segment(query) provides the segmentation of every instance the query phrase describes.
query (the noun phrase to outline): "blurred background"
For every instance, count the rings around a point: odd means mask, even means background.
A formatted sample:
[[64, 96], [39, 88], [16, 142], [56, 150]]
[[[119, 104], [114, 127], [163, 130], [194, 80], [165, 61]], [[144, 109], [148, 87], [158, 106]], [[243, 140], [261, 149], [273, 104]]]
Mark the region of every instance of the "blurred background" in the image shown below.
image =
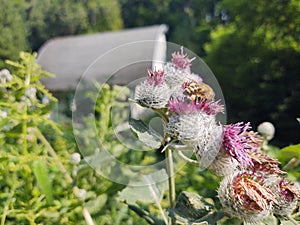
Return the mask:
[[262, 121], [270, 121], [276, 126], [276, 134], [271, 143], [280, 147], [300, 142], [299, 124], [296, 120], [299, 116], [300, 94], [300, 2], [296, 0], [207, 0], [74, 0], [1, 0], [0, 9], [0, 68], [4, 68], [4, 59], [17, 59], [20, 51], [37, 51], [48, 40], [55, 37], [123, 30], [123, 29], [165, 24], [169, 27], [166, 36], [168, 41], [184, 46], [197, 54], [207, 63], [217, 78], [223, 91], [226, 101], [228, 124], [240, 121], [250, 121], [255, 129]]

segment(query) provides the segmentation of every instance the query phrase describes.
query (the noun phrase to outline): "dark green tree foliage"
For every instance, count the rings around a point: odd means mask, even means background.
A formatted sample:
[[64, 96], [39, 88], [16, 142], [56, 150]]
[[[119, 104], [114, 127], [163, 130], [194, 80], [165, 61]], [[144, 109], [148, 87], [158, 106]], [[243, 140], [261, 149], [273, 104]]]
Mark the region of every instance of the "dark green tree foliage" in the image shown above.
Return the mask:
[[26, 1], [12, 0], [2, 0], [0, 6], [1, 13], [0, 18], [0, 68], [3, 67], [3, 60], [8, 59], [17, 59], [19, 52], [30, 49], [36, 51], [44, 42], [53, 37], [88, 33], [92, 33], [111, 30], [117, 30], [123, 28], [123, 22], [121, 16], [120, 8], [117, 0], [86, 0], [82, 1], [74, 0], [67, 0], [63, 1], [57, 0], [30, 0]]
[[31, 32], [29, 39], [30, 44], [33, 50], [37, 49], [47, 40], [52, 37], [88, 33], [92, 33], [104, 31], [121, 29], [123, 25], [117, 0], [110, 1], [108, 0], [86, 0], [82, 1], [72, 0], [61, 1], [57, 0], [38, 0], [40, 1], [30, 0], [29, 7], [27, 10], [27, 19]]
[[[167, 34], [168, 38], [168, 41], [178, 43], [191, 49], [200, 55], [204, 55], [203, 44], [209, 40], [209, 34], [211, 27], [220, 22], [218, 14], [214, 17], [214, 9], [217, 1], [209, 0], [165, 0], [161, 1], [155, 0], [119, 0], [122, 11], [122, 17], [124, 21], [124, 25], [127, 27], [133, 27], [165, 23], [169, 26], [169, 30]], [[207, 23], [205, 19], [208, 14], [212, 16], [210, 23]]]
[[23, 21], [22, 9], [26, 5], [20, 2], [22, 1], [2, 0], [0, 4], [0, 12], [1, 10], [0, 17], [0, 68], [3, 67], [5, 59], [18, 59], [19, 51], [27, 49], [27, 42], [26, 38], [28, 33], [26, 27], [24, 19]]
[[221, 15], [222, 8], [218, 9], [217, 7], [219, 0], [171, 0], [173, 1], [167, 0], [160, 1], [154, 0], [147, 1], [135, 0], [119, 0], [122, 11], [122, 19], [123, 17], [125, 27], [132, 27], [166, 23], [169, 27], [169, 30], [167, 34], [168, 41], [178, 43], [186, 47], [191, 49], [199, 55], [201, 56], [205, 56], [205, 51], [203, 47], [204, 44], [210, 41], [210, 32], [213, 28], [222, 23], [226, 23]]
[[299, 116], [300, 83], [299, 76], [300, 71], [299, 67], [300, 53], [299, 44], [300, 30], [298, 25], [300, 21], [300, 2], [292, 0], [262, 1], [258, 0], [252, 1], [244, 1], [224, 0], [221, 6], [229, 11], [230, 23], [224, 27], [218, 27], [212, 34], [212, 42], [206, 46], [208, 63], [215, 73], [223, 89], [227, 105], [229, 122], [235, 122], [241, 120], [246, 120], [251, 121], [254, 126], [265, 120], [273, 122], [277, 129], [277, 144], [283, 145], [292, 143], [299, 140], [299, 126], [295, 118]]

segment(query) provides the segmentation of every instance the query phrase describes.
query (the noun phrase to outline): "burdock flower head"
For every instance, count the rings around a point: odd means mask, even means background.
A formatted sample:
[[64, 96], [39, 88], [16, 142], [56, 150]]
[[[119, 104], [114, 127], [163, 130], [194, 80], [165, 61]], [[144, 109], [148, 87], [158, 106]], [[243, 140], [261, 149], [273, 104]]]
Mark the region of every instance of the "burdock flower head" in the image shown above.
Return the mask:
[[280, 175], [287, 173], [283, 171], [279, 168], [279, 164], [280, 164], [277, 160], [272, 158], [261, 151], [259, 150], [249, 151], [249, 157], [251, 158], [251, 162], [252, 162], [248, 169], [254, 171], [256, 171], [256, 173], [260, 173], [262, 176], [266, 176], [265, 177], [274, 175], [276, 178], [279, 174]]
[[289, 181], [285, 178], [282, 178], [278, 177], [278, 179], [270, 185], [270, 188], [274, 194], [278, 204], [274, 206], [274, 210], [273, 210], [275, 214], [283, 216], [287, 216], [291, 214], [295, 209], [297, 205], [298, 199], [300, 196], [300, 192], [299, 188], [297, 188]]
[[165, 75], [163, 70], [149, 70], [147, 74], [147, 76], [146, 80], [136, 87], [135, 94], [135, 100], [141, 104], [142, 105], [152, 108], [161, 108], [165, 107], [170, 97], [171, 91], [170, 93], [170, 89], [168, 86], [165, 82]]
[[234, 124], [226, 125], [224, 128], [223, 140], [222, 147], [228, 154], [234, 158], [240, 163], [242, 168], [246, 168], [250, 165], [252, 165], [252, 162], [250, 157], [248, 153], [249, 151], [253, 151], [259, 149], [259, 145], [255, 145], [253, 142], [253, 138], [255, 138], [255, 134], [251, 132], [249, 132], [250, 127], [251, 129], [250, 123], [245, 123], [242, 122]]
[[259, 170], [263, 173], [274, 174], [272, 173], [280, 174], [278, 166], [279, 163], [260, 151], [260, 147], [262, 143], [262, 138], [256, 133], [252, 131], [249, 131], [250, 127], [250, 123], [238, 123], [236, 124], [225, 125], [223, 129], [223, 137], [222, 146], [218, 155], [214, 161], [211, 165], [209, 169], [217, 175], [219, 176], [223, 176], [231, 174], [237, 170], [244, 169], [248, 169], [254, 171]]
[[167, 131], [169, 135], [173, 138], [178, 140], [187, 145], [193, 147], [201, 167], [208, 167], [209, 165], [214, 159], [218, 153], [221, 145], [222, 139], [222, 127], [216, 123], [215, 116], [218, 112], [222, 112], [222, 108], [218, 102], [213, 102], [209, 103], [207, 102], [200, 104], [196, 104], [196, 103], [185, 98], [181, 99], [179, 98], [175, 98], [168, 101], [169, 109], [172, 114], [169, 120], [167, 127]]
[[272, 210], [273, 205], [277, 204], [277, 200], [272, 192], [268, 187], [264, 186], [264, 181], [262, 177], [258, 177], [252, 172], [241, 171], [230, 176], [226, 176], [222, 181], [218, 190], [218, 195], [221, 203], [225, 211], [231, 215], [239, 218], [246, 222], [253, 223], [257, 222], [268, 216]]
[[184, 54], [183, 49], [183, 47], [181, 47], [181, 51], [179, 52], [174, 52], [172, 55], [172, 59], [171, 61], [173, 65], [177, 68], [181, 70], [185, 70], [189, 72], [190, 72], [190, 70], [191, 62], [196, 58], [190, 59], [188, 58], [187, 54]]
[[164, 65], [165, 79], [166, 82], [173, 91], [174, 92], [175, 92], [180, 89], [182, 84], [189, 81], [193, 80], [197, 82], [202, 82], [202, 78], [198, 75], [193, 73], [192, 74], [190, 69], [191, 63], [195, 58], [189, 59], [187, 55], [183, 52], [183, 48], [182, 47], [180, 52], [173, 52], [171, 62], [168, 62]]
[[169, 109], [172, 113], [181, 114], [190, 114], [198, 112], [202, 112], [207, 114], [208, 115], [215, 115], [219, 113], [223, 113], [224, 109], [222, 105], [221, 106], [220, 101], [212, 101], [210, 102], [204, 99], [203, 99], [198, 103], [197, 103], [186, 98], [179, 98], [176, 97], [172, 98], [168, 101]]

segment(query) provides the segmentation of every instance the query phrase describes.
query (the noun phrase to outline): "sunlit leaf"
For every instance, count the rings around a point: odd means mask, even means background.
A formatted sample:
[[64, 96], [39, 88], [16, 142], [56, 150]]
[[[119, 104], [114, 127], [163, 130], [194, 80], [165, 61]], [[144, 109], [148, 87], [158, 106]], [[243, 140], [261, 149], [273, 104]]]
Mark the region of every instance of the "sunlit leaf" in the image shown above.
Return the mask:
[[40, 188], [42, 192], [45, 196], [47, 200], [48, 203], [51, 204], [53, 203], [53, 196], [51, 180], [48, 173], [48, 170], [46, 162], [42, 161], [35, 161], [33, 164], [33, 171], [37, 181], [37, 183]]
[[137, 135], [140, 141], [144, 143], [147, 146], [151, 148], [156, 149], [160, 147], [161, 145], [161, 141], [159, 135], [152, 129], [146, 124], [142, 121], [131, 118], [129, 121], [129, 124], [131, 128]]
[[[180, 224], [192, 224], [196, 225], [201, 224], [206, 224], [206, 221], [201, 221], [201, 218], [207, 215], [213, 209], [213, 205], [212, 205], [205, 201], [202, 197], [195, 193], [185, 192], [181, 192], [176, 203], [175, 209], [171, 209], [169, 210], [171, 218], [175, 218], [176, 222]], [[217, 218], [215, 214], [213, 218]]]
[[295, 157], [296, 159], [300, 159], [300, 144], [296, 144], [298, 145], [291, 145], [284, 148], [279, 151], [278, 158], [281, 161], [286, 161], [290, 160], [290, 159]]
[[88, 210], [91, 214], [94, 214], [100, 211], [101, 211], [101, 210], [105, 205], [107, 201], [107, 194], [102, 194], [100, 195], [94, 199], [91, 200], [86, 203], [85, 205]]
[[[154, 173], [148, 175], [144, 175], [142, 179], [144, 180], [139, 183], [135, 183], [134, 186], [130, 184], [124, 189], [120, 192], [119, 193], [118, 199], [127, 203], [133, 205], [137, 202], [150, 203], [158, 203], [162, 198], [165, 191], [168, 187], [167, 178], [168, 178], [167, 174], [165, 170], [161, 170]], [[154, 182], [158, 180], [162, 182], [158, 183]]]

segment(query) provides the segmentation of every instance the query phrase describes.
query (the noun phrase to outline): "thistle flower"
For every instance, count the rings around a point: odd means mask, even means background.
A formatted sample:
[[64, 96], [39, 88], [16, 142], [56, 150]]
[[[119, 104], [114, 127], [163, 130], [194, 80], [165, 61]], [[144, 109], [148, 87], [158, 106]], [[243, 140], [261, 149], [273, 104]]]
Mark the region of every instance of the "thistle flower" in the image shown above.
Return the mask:
[[190, 114], [198, 111], [199, 112], [203, 112], [209, 115], [215, 115], [224, 111], [223, 107], [220, 103], [220, 101], [212, 101], [210, 102], [204, 99], [203, 99], [198, 103], [195, 102], [197, 101], [191, 101], [187, 98], [173, 97], [168, 102], [169, 110], [174, 113], [179, 114]]
[[218, 190], [218, 196], [223, 207], [225, 211], [231, 215], [239, 218], [246, 222], [253, 223], [257, 222], [268, 216], [270, 213], [274, 204], [277, 204], [275, 197], [271, 190], [264, 185], [264, 181], [262, 177], [257, 177], [254, 173], [243, 171], [234, 174], [230, 176], [226, 176], [222, 181]]
[[226, 125], [224, 129], [223, 140], [222, 146], [227, 153], [233, 157], [240, 163], [242, 168], [247, 168], [248, 166], [253, 164], [251, 159], [248, 153], [249, 151], [253, 151], [259, 149], [259, 145], [254, 142], [256, 135], [254, 132], [249, 132], [250, 127], [251, 129], [250, 123], [245, 123], [245, 124], [242, 122], [234, 124]]
[[198, 104], [194, 101], [187, 98], [180, 98], [176, 97], [170, 99], [168, 103], [169, 109], [172, 114], [169, 120], [167, 127], [167, 131], [171, 137], [175, 138], [188, 145], [194, 148], [194, 151], [196, 155], [201, 167], [208, 167], [218, 154], [221, 145], [222, 139], [222, 126], [216, 124], [215, 116], [218, 112], [222, 112], [223, 108], [218, 102], [214, 102], [202, 101]]
[[172, 55], [172, 59], [171, 61], [174, 66], [175, 67], [181, 70], [185, 70], [189, 72], [190, 72], [190, 70], [191, 62], [196, 58], [190, 59], [188, 58], [187, 54], [184, 54], [183, 49], [183, 47], [181, 47], [181, 51], [179, 52], [174, 52]]
[[285, 172], [281, 170], [280, 171], [279, 165], [280, 163], [276, 160], [272, 158], [264, 153], [258, 150], [254, 150], [256, 151], [250, 151], [248, 154], [251, 159], [251, 163], [252, 162], [248, 169], [254, 171], [263, 175], [264, 176], [268, 176], [273, 175], [277, 176], [278, 175], [285, 174]]
[[173, 93], [176, 93], [184, 82], [187, 82], [193, 80], [197, 82], [202, 82], [202, 78], [198, 75], [193, 73], [192, 74], [190, 70], [191, 62], [195, 59], [189, 59], [186, 54], [183, 53], [183, 48], [181, 48], [181, 52], [174, 52], [172, 55], [172, 60], [164, 65], [165, 76], [165, 80], [166, 82], [173, 91]]
[[298, 198], [300, 197], [300, 190], [290, 183], [286, 178], [282, 178], [278, 177], [276, 181], [271, 184], [270, 187], [271, 191], [274, 193], [276, 200], [279, 204], [274, 205], [274, 210], [273, 208], [274, 213], [278, 215], [285, 216], [289, 215], [293, 212], [297, 205]]
[[164, 71], [162, 70], [154, 71], [156, 70], [148, 70], [147, 79], [148, 84], [158, 86], [162, 85], [164, 82]]
[[164, 108], [167, 103], [169, 99], [171, 94], [170, 89], [167, 85], [164, 80], [164, 71], [159, 70], [159, 71], [150, 70], [147, 75], [147, 79], [139, 85], [136, 87], [135, 94], [135, 100], [139, 102], [141, 104], [151, 108]]
[[209, 166], [208, 169], [213, 173], [218, 176], [225, 176], [230, 175], [239, 170], [239, 163], [236, 159], [232, 157], [221, 147], [217, 155], [213, 161]]

